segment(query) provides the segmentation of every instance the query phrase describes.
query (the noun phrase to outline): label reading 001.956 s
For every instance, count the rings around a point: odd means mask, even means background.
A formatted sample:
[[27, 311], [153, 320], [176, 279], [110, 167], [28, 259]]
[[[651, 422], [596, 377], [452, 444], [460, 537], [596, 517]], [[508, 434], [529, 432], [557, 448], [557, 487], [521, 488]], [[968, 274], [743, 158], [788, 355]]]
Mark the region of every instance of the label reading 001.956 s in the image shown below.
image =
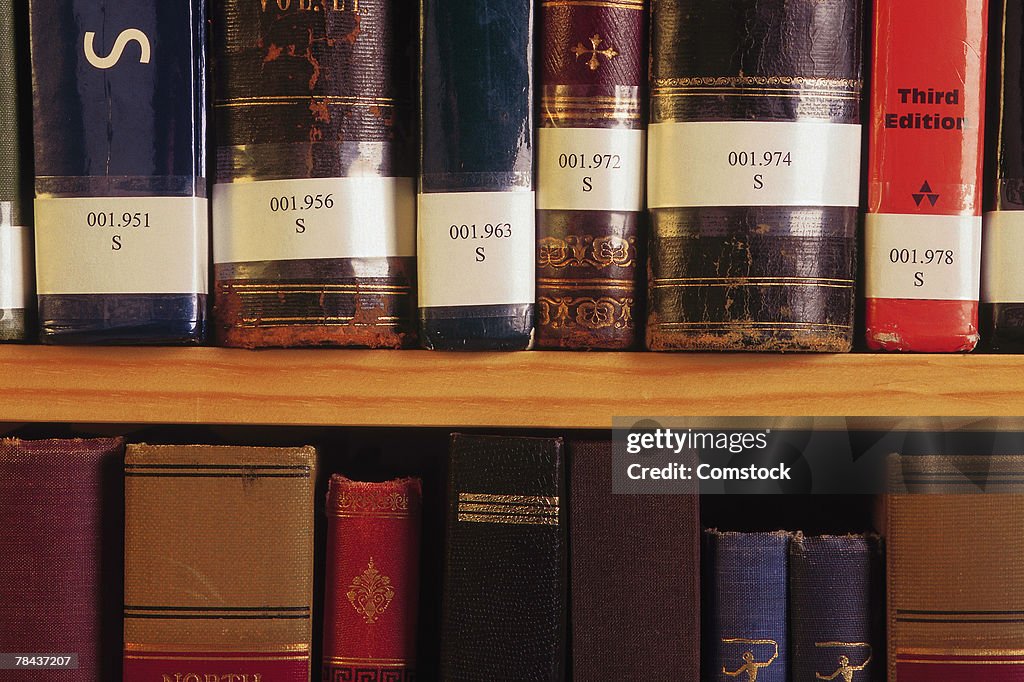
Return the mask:
[[207, 292], [208, 228], [207, 199], [194, 197], [91, 197], [87, 198], [39, 198], [35, 200], [37, 292], [41, 295], [75, 294], [202, 294]]
[[619, 129], [541, 128], [538, 133], [537, 209], [545, 210], [639, 211], [643, 209], [645, 134], [643, 130]]
[[532, 304], [535, 296], [535, 197], [532, 191], [428, 193], [419, 195], [418, 241], [419, 307], [433, 307]]

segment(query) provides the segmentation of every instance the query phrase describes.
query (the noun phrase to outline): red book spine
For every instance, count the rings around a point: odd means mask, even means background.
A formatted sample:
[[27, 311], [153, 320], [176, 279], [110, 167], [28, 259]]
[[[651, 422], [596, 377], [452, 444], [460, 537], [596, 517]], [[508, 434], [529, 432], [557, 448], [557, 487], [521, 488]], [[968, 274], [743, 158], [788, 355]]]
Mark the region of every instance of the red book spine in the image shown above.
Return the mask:
[[980, 282], [984, 81], [987, 34], [987, 0], [953, 0], [937, 3], [926, 0], [876, 0], [875, 15], [869, 193], [866, 226], [867, 345], [874, 350], [946, 352], [971, 351], [978, 342], [978, 303]]
[[1024, 678], [1024, 655], [1005, 655], [994, 652], [990, 655], [976, 654], [952, 655], [933, 653], [897, 654], [896, 659], [896, 679], [900, 682], [934, 682], [940, 680], [944, 682], [1018, 682]]
[[420, 479], [409, 478], [380, 483], [356, 482], [336, 474], [331, 480], [327, 500], [328, 525], [323, 670], [323, 680], [387, 680], [391, 682], [411, 682], [415, 679], [422, 493]]

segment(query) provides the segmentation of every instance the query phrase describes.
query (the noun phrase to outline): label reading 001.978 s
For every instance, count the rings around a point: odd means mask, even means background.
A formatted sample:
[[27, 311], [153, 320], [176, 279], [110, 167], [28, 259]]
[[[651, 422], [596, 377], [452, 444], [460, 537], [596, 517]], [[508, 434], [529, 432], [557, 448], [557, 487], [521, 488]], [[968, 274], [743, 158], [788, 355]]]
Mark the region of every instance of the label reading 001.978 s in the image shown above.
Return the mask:
[[653, 124], [649, 128], [648, 204], [650, 208], [767, 206], [825, 206], [854, 207], [859, 205], [860, 183], [861, 125], [820, 122], [774, 122], [728, 121], [724, 122], [674, 122]]
[[639, 211], [643, 209], [645, 134], [643, 130], [613, 129], [541, 128], [538, 132], [537, 207], [541, 210]]
[[314, 178], [216, 184], [213, 191], [214, 241], [214, 263], [226, 263], [312, 259], [410, 257], [415, 255], [415, 179], [410, 177], [355, 176], [343, 178]]
[[202, 294], [207, 292], [208, 228], [207, 199], [194, 197], [91, 197], [87, 198], [39, 198], [35, 200], [37, 292], [41, 295], [71, 294]]
[[419, 307], [442, 307], [531, 304], [535, 296], [534, 254], [535, 244], [535, 200], [533, 191], [428, 193], [419, 195], [418, 240]]

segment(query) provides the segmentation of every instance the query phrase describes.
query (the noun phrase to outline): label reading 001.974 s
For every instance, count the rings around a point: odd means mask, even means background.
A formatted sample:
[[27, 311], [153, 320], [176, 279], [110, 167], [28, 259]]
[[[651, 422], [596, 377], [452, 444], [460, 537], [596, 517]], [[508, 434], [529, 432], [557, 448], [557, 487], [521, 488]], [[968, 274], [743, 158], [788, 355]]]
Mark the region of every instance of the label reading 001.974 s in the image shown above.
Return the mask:
[[537, 208], [543, 210], [639, 211], [643, 209], [645, 134], [643, 130], [615, 129], [541, 128], [538, 133]]
[[343, 178], [316, 178], [216, 184], [213, 190], [214, 242], [214, 263], [231, 263], [312, 259], [410, 257], [415, 255], [415, 179], [410, 177], [355, 176]]
[[859, 205], [860, 186], [861, 125], [821, 122], [770, 122], [731, 121], [727, 122], [675, 122], [652, 124], [649, 128], [648, 204], [650, 208], [765, 206], [825, 206], [854, 207]]
[[419, 307], [442, 307], [531, 304], [535, 296], [535, 199], [533, 191], [507, 191], [501, 192], [426, 193], [418, 196], [418, 243]]
[[208, 228], [207, 199], [194, 197], [91, 197], [87, 198], [39, 198], [35, 200], [37, 293], [41, 295], [73, 294], [202, 294], [207, 292]]

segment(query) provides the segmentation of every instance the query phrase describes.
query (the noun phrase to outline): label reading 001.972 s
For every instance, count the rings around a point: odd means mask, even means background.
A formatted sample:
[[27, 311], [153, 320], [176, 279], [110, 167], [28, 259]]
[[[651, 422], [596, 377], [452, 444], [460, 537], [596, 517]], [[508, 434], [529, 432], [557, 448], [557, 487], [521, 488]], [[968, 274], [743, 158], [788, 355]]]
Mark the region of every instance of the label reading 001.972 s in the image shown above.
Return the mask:
[[207, 199], [194, 197], [91, 197], [87, 198], [39, 198], [35, 200], [37, 293], [41, 295], [72, 294], [199, 294], [207, 293], [208, 228]]
[[537, 209], [544, 210], [639, 211], [643, 209], [645, 134], [643, 130], [615, 129], [540, 128], [538, 134]]
[[648, 204], [650, 208], [768, 206], [825, 206], [854, 207], [859, 205], [860, 186], [861, 125], [813, 121], [785, 122], [728, 121], [724, 122], [675, 122], [652, 124], [649, 128]]
[[428, 193], [419, 195], [418, 240], [419, 307], [442, 307], [531, 304], [535, 296], [534, 254], [535, 244], [535, 200], [533, 191]]
[[353, 176], [344, 178], [315, 178], [215, 184], [213, 191], [214, 240], [214, 263], [231, 263], [312, 259], [410, 257], [415, 255], [415, 179], [410, 177]]

